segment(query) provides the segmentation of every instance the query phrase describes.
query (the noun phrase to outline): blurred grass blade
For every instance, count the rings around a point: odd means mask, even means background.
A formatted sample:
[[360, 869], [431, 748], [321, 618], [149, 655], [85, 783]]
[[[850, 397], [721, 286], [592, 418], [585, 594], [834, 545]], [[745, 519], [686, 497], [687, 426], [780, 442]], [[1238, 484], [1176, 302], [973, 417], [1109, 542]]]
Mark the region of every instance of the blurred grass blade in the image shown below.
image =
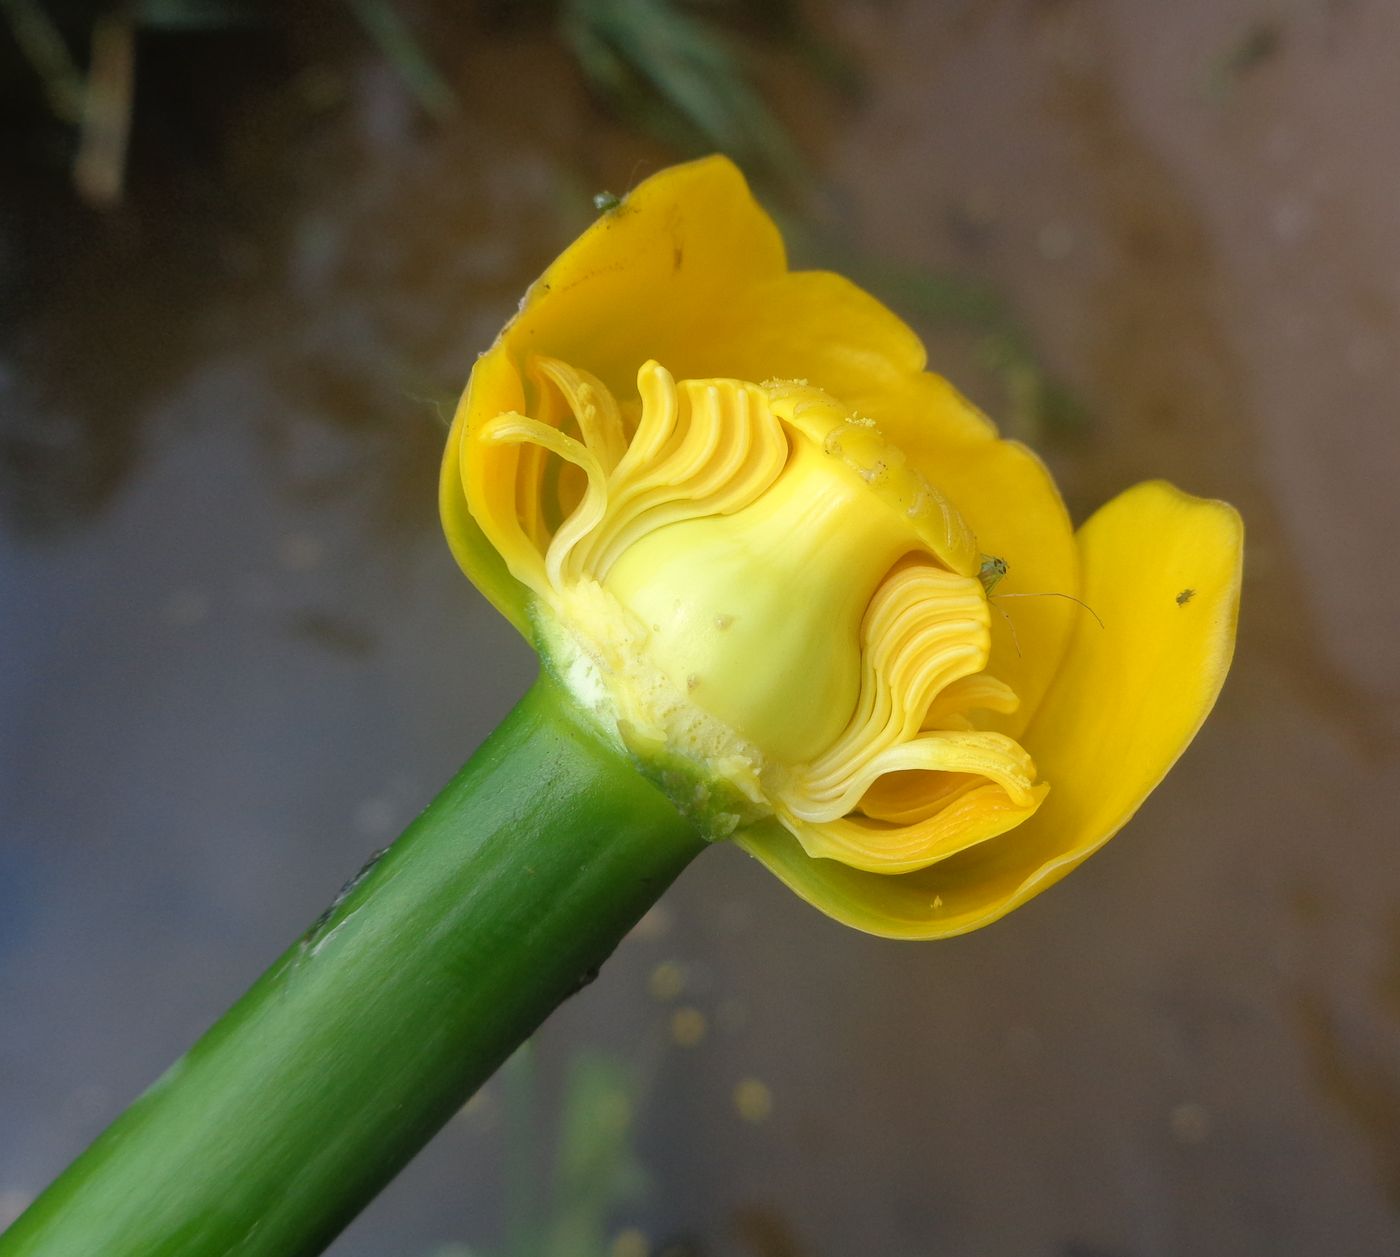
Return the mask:
[[246, 0], [142, 0], [135, 8], [136, 25], [146, 29], [172, 31], [217, 31], [260, 24], [267, 16]]
[[19, 49], [41, 81], [50, 110], [63, 122], [77, 124], [82, 119], [84, 94], [83, 77], [72, 57], [60, 31], [44, 7], [35, 0], [0, 0], [0, 8], [8, 22]]
[[352, 12], [386, 58], [393, 66], [421, 108], [439, 122], [448, 119], [459, 110], [457, 94], [434, 65], [393, 5], [386, 0], [348, 0]]
[[565, 0], [560, 13], [561, 33], [593, 85], [613, 103], [671, 141], [688, 148], [713, 147], [777, 176], [800, 180], [803, 165], [787, 131], [767, 107], [724, 37], [712, 24], [679, 8], [672, 0]]
[[636, 1105], [636, 1084], [621, 1062], [591, 1052], [571, 1060], [556, 1160], [553, 1214], [544, 1257], [570, 1257], [605, 1252], [610, 1223], [617, 1208], [640, 1195], [644, 1177], [633, 1152], [631, 1132]]
[[104, 209], [120, 202], [123, 191], [135, 88], [135, 27], [130, 15], [119, 10], [98, 19], [93, 28], [91, 62], [87, 79], [78, 150], [73, 167], [74, 183], [80, 195], [90, 204]]
[[507, 1061], [501, 1072], [505, 1117], [504, 1180], [504, 1240], [506, 1257], [539, 1257], [544, 1205], [537, 1153], [538, 1134], [536, 1113], [537, 1083], [533, 1044], [528, 1039]]

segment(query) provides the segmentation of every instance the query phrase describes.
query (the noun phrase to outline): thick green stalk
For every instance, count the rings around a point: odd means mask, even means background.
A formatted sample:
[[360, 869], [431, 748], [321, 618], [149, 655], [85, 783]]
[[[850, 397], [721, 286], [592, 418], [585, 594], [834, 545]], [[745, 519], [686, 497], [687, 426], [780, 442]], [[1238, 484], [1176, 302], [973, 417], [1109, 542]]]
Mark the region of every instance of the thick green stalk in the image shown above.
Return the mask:
[[415, 823], [199, 1042], [102, 1134], [0, 1239], [0, 1257], [204, 1257], [215, 1254], [279, 1257], [318, 1253], [562, 1000], [588, 982], [621, 938], [704, 845], [668, 801], [583, 721], [557, 684], [544, 677]]

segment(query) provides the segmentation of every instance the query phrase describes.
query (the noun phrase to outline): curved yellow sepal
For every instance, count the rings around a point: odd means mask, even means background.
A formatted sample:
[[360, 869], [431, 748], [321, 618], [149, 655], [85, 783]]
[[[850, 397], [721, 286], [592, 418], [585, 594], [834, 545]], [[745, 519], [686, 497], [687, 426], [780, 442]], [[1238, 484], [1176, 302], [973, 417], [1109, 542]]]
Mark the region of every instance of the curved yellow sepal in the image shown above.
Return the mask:
[[472, 462], [466, 445], [470, 416], [477, 415], [479, 424], [504, 411], [518, 410], [524, 403], [520, 378], [499, 342], [478, 360], [449, 432], [439, 483], [439, 507], [444, 533], [454, 557], [472, 582], [527, 640], [532, 640], [529, 616], [529, 592], [510, 572], [503, 557], [487, 539], [468, 508], [464, 479]]
[[1244, 530], [1238, 513], [1226, 503], [1195, 498], [1161, 481], [1139, 484], [1101, 508], [1078, 532], [1084, 597], [1104, 623], [1080, 619], [1063, 662], [1024, 739], [1051, 789], [1037, 813], [1002, 839], [987, 841], [918, 872], [888, 877], [807, 855], [793, 836], [773, 821], [746, 831], [738, 841], [794, 890], [834, 918], [866, 931], [894, 938], [930, 939], [963, 933], [994, 921], [1064, 876], [1121, 829], [1182, 753], [1214, 704], [1232, 657], [1238, 613]]

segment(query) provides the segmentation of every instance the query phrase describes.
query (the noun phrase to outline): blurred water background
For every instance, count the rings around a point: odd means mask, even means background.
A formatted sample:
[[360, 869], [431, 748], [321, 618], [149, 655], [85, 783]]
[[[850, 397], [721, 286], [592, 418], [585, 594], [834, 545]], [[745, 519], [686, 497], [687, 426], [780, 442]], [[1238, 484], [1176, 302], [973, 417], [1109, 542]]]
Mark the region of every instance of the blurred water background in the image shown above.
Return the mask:
[[529, 684], [534, 660], [454, 568], [436, 527], [434, 482], [446, 418], [472, 364], [533, 276], [615, 194], [673, 159], [721, 147], [742, 161], [791, 234], [796, 261], [850, 270], [922, 331], [935, 365], [1050, 461], [1077, 520], [1122, 487], [1155, 474], [1240, 505], [1251, 533], [1238, 659], [1215, 716], [1129, 829], [1074, 877], [992, 929], [947, 944], [904, 946], [855, 935], [806, 908], [737, 851], [707, 853], [608, 964], [335, 1245], [335, 1257], [1168, 1257], [1378, 1257], [1400, 1251], [1400, 670], [1397, 666], [1400, 244], [1400, 8], [1388, 0], [774, 0], [756, 5], [649, 0], [454, 3], [3, 0], [0, 13], [0, 1218], [2, 1226], [220, 1012], [441, 785]]

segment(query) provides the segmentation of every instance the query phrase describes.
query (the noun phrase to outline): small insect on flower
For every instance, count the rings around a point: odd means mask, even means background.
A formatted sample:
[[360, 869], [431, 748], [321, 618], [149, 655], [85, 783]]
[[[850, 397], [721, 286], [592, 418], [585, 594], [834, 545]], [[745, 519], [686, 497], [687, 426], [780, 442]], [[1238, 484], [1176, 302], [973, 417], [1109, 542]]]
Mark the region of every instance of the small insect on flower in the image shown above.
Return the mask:
[[1187, 587], [1178, 594], [1175, 599], [1178, 606], [1184, 606], [1195, 596], [1195, 589]]
[[1007, 562], [1002, 558], [995, 556], [984, 555], [978, 574], [978, 578], [982, 584], [986, 594], [990, 595], [995, 588], [1007, 574], [1009, 569]]
[[[990, 602], [996, 588], [1011, 570], [1006, 560], [998, 556], [983, 555], [978, 577]], [[1102, 618], [1083, 600], [1073, 595], [1056, 591], [1005, 593], [995, 596], [1001, 598], [1061, 597], [1076, 603], [1093, 617], [1101, 629], [1105, 627]], [[1188, 600], [1195, 591], [1187, 590], [1177, 598], [1178, 604]]]
[[595, 194], [592, 199], [595, 209], [601, 213], [611, 212], [619, 207], [622, 203], [622, 197], [610, 191], [604, 190]]

